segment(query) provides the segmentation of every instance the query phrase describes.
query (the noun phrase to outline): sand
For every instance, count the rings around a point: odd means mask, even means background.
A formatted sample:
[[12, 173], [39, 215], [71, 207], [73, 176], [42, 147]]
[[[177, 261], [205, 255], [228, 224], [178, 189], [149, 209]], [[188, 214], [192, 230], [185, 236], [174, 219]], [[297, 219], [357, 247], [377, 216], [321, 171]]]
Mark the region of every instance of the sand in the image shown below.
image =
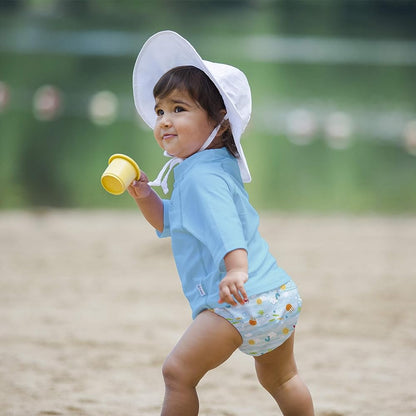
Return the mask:
[[[164, 359], [191, 320], [189, 307], [181, 291], [168, 240], [159, 240], [137, 211], [73, 211], [45, 210], [36, 212], [0, 212], [0, 414], [4, 416], [81, 415], [96, 416], [159, 415], [163, 394], [161, 367]], [[365, 217], [262, 214], [261, 230], [279, 262], [296, 280], [305, 303], [296, 334], [296, 352], [299, 369], [313, 395], [317, 416], [416, 415], [416, 217]], [[209, 373], [199, 386], [200, 415], [225, 416], [280, 415], [271, 397], [258, 385], [255, 375], [252, 358], [237, 351], [227, 363]]]

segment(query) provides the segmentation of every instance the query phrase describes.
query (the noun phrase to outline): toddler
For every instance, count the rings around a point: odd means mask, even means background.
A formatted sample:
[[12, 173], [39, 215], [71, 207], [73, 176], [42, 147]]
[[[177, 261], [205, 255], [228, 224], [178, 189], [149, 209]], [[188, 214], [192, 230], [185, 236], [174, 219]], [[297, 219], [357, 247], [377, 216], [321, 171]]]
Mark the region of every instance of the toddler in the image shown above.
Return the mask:
[[[249, 121], [251, 112], [251, 93], [246, 77], [240, 70], [231, 66], [203, 60], [189, 43], [175, 32], [163, 31], [152, 36], [144, 45], [137, 59], [133, 74], [133, 89], [136, 108], [143, 119], [153, 130], [156, 141], [169, 159], [155, 181], [150, 183], [145, 173], [128, 187], [128, 191], [149, 223], [155, 228], [159, 237], [171, 237], [172, 249], [184, 293], [192, 309], [193, 322], [166, 359], [162, 369], [166, 391], [161, 416], [194, 416], [198, 414], [199, 406], [196, 386], [205, 374], [227, 360], [237, 348], [254, 357], [257, 375], [260, 382], [276, 401], [284, 415], [309, 416], [314, 414], [310, 393], [298, 374], [294, 356], [294, 331], [302, 303], [295, 284], [284, 270], [279, 267], [258, 231], [259, 216], [250, 203], [242, 182], [250, 182], [251, 177], [240, 141], [241, 136]], [[174, 186], [170, 199], [161, 199], [150, 186], [162, 186], [164, 192], [168, 193], [168, 178], [172, 170], [174, 175]]]

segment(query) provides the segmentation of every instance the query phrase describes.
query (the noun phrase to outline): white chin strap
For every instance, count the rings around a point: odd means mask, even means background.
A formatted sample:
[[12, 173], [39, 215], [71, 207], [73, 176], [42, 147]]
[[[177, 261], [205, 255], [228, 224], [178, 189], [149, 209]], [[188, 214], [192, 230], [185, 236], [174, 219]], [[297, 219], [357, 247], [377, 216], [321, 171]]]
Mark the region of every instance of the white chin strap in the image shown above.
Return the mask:
[[[177, 157], [175, 157], [164, 151], [164, 156], [171, 158], [162, 168], [158, 175], [156, 179], [148, 183], [148, 185], [153, 186], [160, 186], [165, 194], [169, 193], [168, 182], [169, 174], [175, 166], [183, 161], [184, 159]], [[205, 150], [212, 142], [216, 136], [222, 124], [222, 122], [215, 127], [208, 138], [201, 147], [198, 152]], [[222, 121], [227, 120], [227, 114]]]

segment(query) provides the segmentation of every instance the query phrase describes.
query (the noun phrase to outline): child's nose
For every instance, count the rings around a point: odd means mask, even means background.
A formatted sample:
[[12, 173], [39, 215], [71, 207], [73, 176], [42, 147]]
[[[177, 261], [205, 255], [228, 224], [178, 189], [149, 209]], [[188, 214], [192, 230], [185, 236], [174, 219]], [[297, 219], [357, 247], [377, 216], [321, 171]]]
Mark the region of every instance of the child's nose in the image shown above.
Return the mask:
[[160, 117], [159, 122], [160, 126], [170, 126], [171, 124], [171, 120], [168, 114], [166, 113], [165, 113]]

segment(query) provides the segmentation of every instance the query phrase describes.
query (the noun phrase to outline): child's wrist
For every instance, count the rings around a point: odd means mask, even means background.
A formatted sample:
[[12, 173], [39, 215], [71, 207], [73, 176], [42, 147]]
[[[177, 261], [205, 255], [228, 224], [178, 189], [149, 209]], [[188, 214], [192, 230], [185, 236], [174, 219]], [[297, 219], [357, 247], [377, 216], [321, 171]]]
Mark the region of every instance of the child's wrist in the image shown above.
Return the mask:
[[143, 184], [139, 192], [136, 190], [134, 194], [132, 195], [135, 200], [138, 201], [144, 200], [148, 198], [152, 195], [152, 188], [149, 186], [148, 186], [144, 189]]
[[149, 191], [144, 194], [134, 196], [134, 199], [137, 201], [142, 201], [149, 198], [151, 195], [151, 188]]
[[243, 273], [248, 274], [248, 272], [247, 268], [242, 266], [243, 267], [233, 267], [227, 270], [227, 273], [235, 272], [239, 272]]
[[248, 271], [244, 269], [231, 269], [227, 271], [227, 274], [236, 274], [236, 273], [244, 275], [247, 279], [248, 277]]

